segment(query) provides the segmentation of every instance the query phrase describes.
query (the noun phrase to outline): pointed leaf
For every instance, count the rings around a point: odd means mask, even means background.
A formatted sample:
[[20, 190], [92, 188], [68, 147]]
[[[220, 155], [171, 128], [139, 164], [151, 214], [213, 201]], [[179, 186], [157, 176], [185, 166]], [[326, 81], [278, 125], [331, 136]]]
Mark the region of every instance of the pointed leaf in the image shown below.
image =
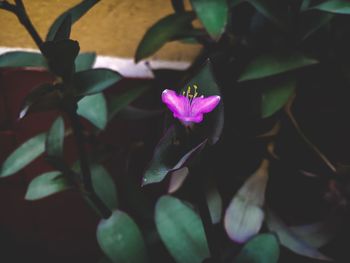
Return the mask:
[[55, 86], [51, 84], [46, 83], [41, 85], [37, 87], [28, 94], [25, 98], [22, 104], [19, 116], [20, 119], [24, 117], [31, 112], [38, 112], [51, 110], [56, 109], [59, 107], [61, 100], [61, 95], [59, 89]]
[[76, 96], [89, 95], [101, 92], [107, 88], [115, 84], [121, 80], [122, 76], [118, 72], [108, 69], [98, 68], [100, 69], [91, 69], [79, 72], [73, 75], [73, 79], [74, 87]]
[[36, 200], [44, 198], [63, 191], [68, 189], [71, 187], [69, 183], [66, 179], [60, 172], [56, 171], [44, 173], [34, 178], [30, 183], [27, 190], [25, 197], [26, 200]]
[[38, 53], [22, 51], [15, 51], [11, 52], [7, 52], [1, 55], [0, 56], [0, 67], [31, 67], [48, 68], [48, 66], [45, 58], [42, 54]]
[[169, 185], [168, 189], [168, 193], [172, 194], [173, 193], [177, 191], [183, 184], [189, 173], [189, 169], [187, 167], [183, 167], [179, 169], [172, 172], [171, 172]]
[[148, 184], [160, 182], [166, 177], [169, 172], [174, 171], [181, 168], [185, 166], [188, 161], [200, 151], [202, 150], [206, 143], [206, 141], [201, 143], [189, 151], [180, 145], [176, 141], [176, 132], [174, 127], [171, 127], [166, 133], [156, 147], [155, 151], [150, 164], [144, 175], [142, 184], [143, 186]]
[[330, 1], [325, 1], [318, 5], [310, 7], [310, 9], [315, 9], [323, 11], [328, 12], [339, 14], [350, 14], [350, 2], [345, 0], [328, 0]]
[[112, 178], [108, 171], [102, 166], [100, 165], [95, 164], [90, 166], [91, 172], [91, 177], [94, 189], [96, 193], [107, 206], [110, 210], [115, 210], [117, 207], [117, 192], [116, 188], [115, 183]]
[[271, 210], [268, 210], [266, 221], [268, 227], [271, 231], [276, 233], [279, 239], [281, 244], [297, 254], [304, 256], [321, 260], [331, 261], [331, 259], [320, 252], [315, 248], [310, 246], [305, 242], [300, 239], [292, 232], [290, 230], [281, 219], [276, 216]]
[[263, 118], [269, 117], [282, 108], [287, 102], [290, 97], [294, 92], [296, 87], [296, 83], [295, 79], [291, 78], [290, 79], [279, 81], [272, 86], [266, 88], [262, 91], [261, 112]]
[[111, 216], [107, 219], [102, 219], [97, 228], [97, 240], [102, 250], [109, 258], [112, 262], [119, 263], [143, 263], [147, 261], [146, 249], [142, 235], [138, 227], [131, 217], [130, 217], [125, 213], [119, 210], [113, 212]]
[[64, 136], [65, 130], [64, 121], [63, 119], [60, 115], [54, 122], [48, 132], [46, 140], [46, 151], [48, 155], [48, 156], [55, 157], [62, 157], [63, 155]]
[[103, 94], [101, 93], [97, 93], [97, 94], [86, 96], [83, 98], [78, 102], [78, 106], [77, 113], [81, 116], [88, 120], [98, 128], [102, 130], [106, 127], [107, 123], [107, 105], [106, 100]]
[[78, 4], [70, 9], [66, 11], [57, 18], [51, 26], [48, 33], [46, 37], [46, 40], [53, 40], [55, 35], [63, 21], [68, 14], [71, 16], [72, 24], [79, 20], [82, 16], [92, 8], [99, 0], [83, 0]]
[[[214, 77], [211, 63], [208, 59], [203, 66], [199, 71], [191, 80], [186, 83], [180, 93], [187, 90], [188, 86], [193, 87], [193, 85], [197, 85], [199, 95], [204, 95], [205, 97], [215, 95], [221, 96], [220, 89]], [[214, 111], [206, 115], [203, 124], [203, 129], [208, 137], [210, 144], [215, 144], [220, 138], [224, 125], [224, 106], [222, 100], [221, 101]]]
[[28, 140], [18, 147], [15, 151], [10, 154], [2, 165], [0, 171], [0, 177], [4, 177], [9, 176], [14, 174], [26, 166], [34, 160], [43, 153], [45, 149], [45, 145], [46, 133], [42, 133], [35, 136]]
[[262, 207], [265, 200], [265, 192], [268, 179], [268, 169], [269, 163], [266, 159], [262, 161], [260, 166], [253, 175], [252, 174], [238, 191], [230, 203], [225, 213], [224, 224], [228, 236], [234, 241], [239, 243], [243, 243], [259, 232], [264, 219], [264, 213]]
[[209, 252], [201, 219], [189, 206], [183, 203], [179, 199], [169, 196], [162, 196], [157, 202], [155, 210], [155, 221], [158, 232], [164, 244], [177, 263], [200, 263], [209, 256]]
[[302, 26], [300, 36], [301, 34], [301, 39], [304, 40], [307, 38], [319, 29], [329, 23], [329, 22], [336, 16], [330, 13], [326, 13], [317, 11], [309, 11], [311, 12], [306, 12], [302, 14], [301, 18], [301, 22]]
[[176, 35], [180, 34], [190, 26], [192, 21], [195, 17], [194, 13], [190, 12], [183, 12], [169, 15], [163, 18], [150, 27], [143, 37], [137, 49], [135, 57], [135, 61], [137, 62], [153, 54], [157, 51], [167, 42], [172, 40]]
[[224, 33], [228, 18], [228, 5], [226, 0], [191, 0], [192, 6], [198, 17], [212, 38], [218, 40], [223, 33]]
[[244, 245], [244, 246], [234, 261], [234, 263], [277, 263], [279, 256], [279, 246], [278, 241], [275, 235], [271, 234], [260, 234], [251, 239], [248, 243]]
[[75, 61], [75, 68], [76, 72], [78, 72], [90, 69], [92, 68], [95, 62], [96, 58], [96, 53], [90, 52], [86, 52], [88, 53], [82, 53], [78, 55]]
[[276, 54], [264, 54], [257, 57], [247, 65], [245, 69], [241, 75], [238, 81], [244, 81], [251, 80], [268, 77], [286, 72], [300, 68], [318, 63], [316, 59], [309, 58], [300, 53], [287, 53], [281, 54], [274, 53]]
[[64, 17], [55, 34], [53, 41], [58, 41], [60, 40], [69, 39], [71, 31], [72, 21], [71, 15], [69, 13], [64, 16]]
[[133, 101], [143, 94], [148, 87], [140, 87], [136, 88], [133, 88], [115, 96], [110, 99], [108, 103], [108, 119], [110, 120], [125, 107], [131, 103]]

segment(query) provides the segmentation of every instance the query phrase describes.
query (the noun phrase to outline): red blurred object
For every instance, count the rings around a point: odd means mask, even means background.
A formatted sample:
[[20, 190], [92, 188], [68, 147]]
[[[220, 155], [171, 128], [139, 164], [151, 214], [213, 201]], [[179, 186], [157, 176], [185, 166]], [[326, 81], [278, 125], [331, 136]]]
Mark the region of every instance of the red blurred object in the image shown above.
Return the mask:
[[[44, 172], [52, 170], [50, 166], [44, 162], [44, 158], [40, 157], [15, 175], [0, 179], [0, 262], [92, 262], [97, 263], [102, 254], [98, 246], [95, 235], [96, 227], [99, 219], [87, 205], [78, 193], [72, 190], [57, 194], [38, 201], [25, 201], [24, 198], [27, 187], [32, 178]], [[31, 137], [48, 129], [53, 121], [57, 116], [59, 112], [35, 113], [31, 114], [19, 121], [18, 116], [22, 101], [28, 92], [40, 84], [52, 81], [52, 77], [48, 72], [31, 69], [2, 69], [0, 73], [0, 159], [1, 163], [11, 152], [23, 142]], [[135, 136], [134, 131], [146, 133], [152, 131], [152, 125], [147, 121], [141, 124], [143, 128], [128, 128], [128, 123], [112, 122], [102, 136], [103, 140], [113, 145], [126, 144], [133, 140]], [[73, 162], [76, 157], [74, 143], [65, 143], [65, 150], [68, 154], [65, 159], [69, 162]], [[118, 85], [118, 90], [126, 86], [144, 81], [145, 80], [125, 80]], [[112, 176], [118, 169], [118, 161], [112, 160], [111, 164], [107, 164], [108, 168], [112, 168]], [[67, 140], [73, 140], [71, 135]]]

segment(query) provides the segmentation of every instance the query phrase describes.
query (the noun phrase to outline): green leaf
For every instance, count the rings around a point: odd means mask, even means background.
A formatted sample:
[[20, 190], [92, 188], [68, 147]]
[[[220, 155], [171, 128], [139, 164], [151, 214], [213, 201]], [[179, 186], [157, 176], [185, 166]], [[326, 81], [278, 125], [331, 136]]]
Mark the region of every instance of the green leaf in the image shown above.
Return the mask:
[[117, 208], [117, 192], [116, 188], [115, 183], [112, 178], [108, 171], [101, 165], [100, 165], [95, 164], [90, 166], [91, 172], [91, 177], [93, 185], [93, 187], [96, 192], [96, 193], [107, 206], [110, 210], [113, 210]]
[[138, 62], [143, 59], [153, 54], [163, 46], [167, 42], [172, 40], [176, 35], [180, 34], [184, 31], [186, 31], [191, 24], [191, 22], [195, 17], [194, 13], [190, 12], [182, 12], [169, 15], [163, 18], [150, 27], [143, 37], [137, 48], [135, 57], [135, 61]]
[[120, 94], [118, 94], [111, 98], [108, 103], [108, 119], [110, 120], [118, 113], [124, 108], [141, 95], [143, 94], [148, 87], [136, 87], [138, 88], [133, 88], [126, 91]]
[[22, 51], [15, 51], [11, 52], [7, 52], [1, 55], [0, 58], [0, 67], [33, 67], [48, 68], [48, 66], [45, 58], [42, 54], [38, 53]]
[[48, 41], [43, 44], [41, 48], [44, 55], [47, 59], [49, 67], [51, 72], [65, 79], [70, 79], [71, 75], [75, 72], [75, 66], [74, 62], [80, 50], [79, 43], [75, 41], [68, 39], [65, 39], [57, 41]]
[[61, 102], [61, 95], [57, 87], [49, 83], [40, 85], [30, 92], [25, 98], [22, 104], [19, 116], [20, 119], [24, 117], [31, 112], [38, 112], [56, 109], [58, 108]]
[[74, 87], [76, 96], [89, 95], [101, 92], [107, 88], [115, 84], [121, 80], [122, 76], [118, 72], [108, 69], [98, 68], [100, 69], [91, 69], [79, 72], [73, 75], [73, 79]]
[[287, 11], [283, 16], [283, 10], [281, 10], [277, 8], [278, 6], [275, 1], [271, 0], [245, 0], [249, 3], [260, 13], [278, 26], [284, 29], [288, 27], [287, 26], [284, 17], [288, 16], [287, 15]]
[[311, 12], [306, 12], [302, 14], [301, 18], [301, 22], [302, 26], [300, 36], [301, 34], [301, 40], [304, 40], [310, 36], [319, 29], [329, 23], [335, 16], [333, 14], [316, 11], [309, 11]]
[[215, 187], [211, 187], [206, 193], [206, 197], [208, 205], [209, 211], [210, 211], [211, 219], [213, 224], [217, 224], [220, 223], [222, 215], [222, 199], [218, 191]]
[[75, 68], [76, 72], [78, 72], [90, 69], [92, 68], [95, 62], [96, 58], [96, 53], [92, 52], [87, 52], [89, 53], [82, 53], [78, 55], [75, 61]]
[[273, 54], [264, 54], [257, 57], [248, 64], [243, 72], [240, 77], [238, 81], [244, 81], [258, 79], [267, 77], [275, 75], [294, 70], [300, 68], [318, 63], [318, 61], [314, 59], [306, 57], [306, 56], [300, 53], [275, 53]]
[[267, 160], [263, 160], [261, 164], [254, 174], [250, 176], [240, 189], [238, 191], [230, 203], [225, 213], [224, 223], [225, 229], [229, 237], [234, 241], [239, 243], [243, 243], [250, 239], [253, 236], [258, 233], [262, 225], [264, 218], [264, 212], [262, 207], [265, 201], [265, 194], [268, 178], [268, 169], [269, 163]]
[[218, 40], [225, 30], [226, 25], [228, 20], [228, 5], [226, 0], [191, 0], [191, 4], [199, 19], [209, 34], [213, 39]]
[[289, 227], [289, 230], [294, 234], [301, 240], [307, 243], [310, 247], [319, 248], [329, 243], [332, 239], [336, 237], [339, 232], [342, 228], [344, 223], [343, 218], [335, 215], [331, 215], [330, 217], [323, 221], [315, 223], [305, 225], [301, 225]]
[[[199, 95], [204, 95], [205, 97], [215, 95], [221, 96], [220, 89], [214, 77], [210, 60], [207, 60], [200, 70], [184, 85], [180, 93], [182, 94], [183, 91], [187, 91], [188, 86], [193, 87], [193, 85], [197, 85]], [[224, 106], [222, 100], [214, 111], [205, 115], [203, 123], [201, 125], [205, 134], [209, 140], [209, 144], [214, 144], [219, 140], [223, 130], [224, 124]]]
[[106, 127], [107, 123], [107, 105], [106, 100], [103, 94], [101, 93], [97, 93], [97, 94], [86, 96], [83, 98], [78, 102], [78, 106], [77, 113], [81, 116], [88, 120], [98, 128], [102, 130]]
[[61, 157], [63, 156], [64, 136], [65, 130], [64, 121], [63, 119], [60, 115], [54, 122], [48, 132], [46, 140], [46, 151], [49, 157]]
[[279, 81], [272, 86], [266, 88], [262, 91], [261, 112], [263, 118], [269, 117], [282, 108], [286, 104], [288, 100], [294, 92], [296, 87], [296, 82], [294, 78], [290, 78], [290, 79]]
[[68, 189], [71, 187], [68, 181], [63, 176], [60, 172], [56, 171], [44, 173], [34, 178], [30, 183], [27, 190], [25, 197], [26, 200], [38, 200], [63, 191]]
[[297, 254], [304, 256], [321, 260], [331, 261], [331, 259], [320, 252], [315, 248], [310, 246], [308, 243], [302, 240], [289, 229], [281, 219], [270, 210], [268, 210], [266, 220], [267, 225], [270, 231], [275, 232], [277, 235], [281, 244]]
[[146, 249], [142, 235], [136, 223], [125, 213], [119, 210], [113, 212], [111, 216], [107, 219], [102, 219], [98, 225], [97, 230], [97, 240], [103, 252], [115, 263], [142, 263], [147, 261]]
[[279, 246], [278, 241], [275, 235], [271, 234], [260, 234], [251, 239], [242, 249], [234, 261], [234, 263], [277, 263], [279, 256]]
[[206, 140], [190, 150], [177, 143], [176, 132], [174, 127], [171, 127], [157, 145], [151, 161], [149, 166], [144, 175], [143, 180], [142, 186], [149, 184], [160, 182], [171, 172], [179, 169], [185, 166], [188, 161], [195, 155], [202, 150], [206, 143]]
[[341, 0], [329, 0], [331, 1], [326, 1], [318, 5], [310, 7], [310, 9], [316, 9], [322, 11], [334, 13], [339, 14], [350, 14], [350, 3], [349, 1]]
[[70, 14], [66, 14], [62, 21], [62, 22], [59, 26], [54, 37], [53, 41], [57, 41], [67, 39], [69, 39], [71, 31], [72, 21], [71, 16]]
[[15, 151], [10, 154], [2, 165], [0, 171], [0, 177], [4, 177], [9, 176], [14, 174], [26, 166], [34, 160], [43, 153], [45, 149], [45, 145], [46, 133], [42, 133], [35, 136], [28, 140], [18, 147]]
[[51, 26], [47, 35], [46, 38], [47, 41], [53, 40], [55, 35], [63, 21], [68, 14], [71, 16], [72, 24], [79, 20], [82, 16], [90, 10], [99, 0], [83, 0], [83, 1], [70, 9], [61, 14], [54, 22]]
[[162, 196], [157, 202], [155, 210], [155, 221], [158, 232], [169, 253], [171, 254], [177, 263], [200, 263], [209, 256], [209, 252], [204, 230], [200, 217], [187, 205], [182, 202], [178, 199], [170, 196]]

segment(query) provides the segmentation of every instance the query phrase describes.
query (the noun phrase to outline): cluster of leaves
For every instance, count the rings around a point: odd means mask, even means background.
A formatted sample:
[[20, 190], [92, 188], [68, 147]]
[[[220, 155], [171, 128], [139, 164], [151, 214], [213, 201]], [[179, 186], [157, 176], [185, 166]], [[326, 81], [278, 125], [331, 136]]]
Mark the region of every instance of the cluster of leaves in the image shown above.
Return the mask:
[[[334, 87], [340, 93], [349, 86], [347, 44], [350, 40], [347, 26], [350, 2], [338, 0], [307, 0], [291, 1], [249, 0], [190, 0], [192, 11], [186, 10], [182, 0], [171, 0], [174, 13], [164, 17], [147, 30], [138, 47], [135, 56], [136, 62], [151, 56], [169, 41], [203, 45], [202, 52], [187, 71], [177, 72], [168, 69], [154, 70], [157, 92], [160, 99], [160, 90], [176, 86], [179, 93], [196, 83], [203, 96], [220, 95], [222, 100], [216, 109], [205, 117], [204, 121], [189, 130], [167, 116], [165, 117], [166, 131], [156, 147], [150, 163], [143, 176], [143, 186], [148, 187], [155, 183], [166, 184], [167, 194], [157, 199], [151, 223], [143, 217], [134, 220], [125, 212], [117, 208], [117, 194], [113, 181], [105, 168], [97, 163], [90, 163], [92, 185], [95, 192], [112, 213], [102, 219], [97, 228], [97, 239], [102, 250], [111, 262], [152, 262], [158, 260], [159, 240], [169, 253], [166, 260], [181, 263], [205, 261], [213, 256], [213, 243], [217, 243], [219, 254], [218, 262], [277, 262], [283, 259], [282, 246], [302, 257], [323, 260], [337, 258], [336, 254], [329, 255], [322, 250], [336, 235], [345, 216], [339, 201], [327, 208], [328, 218], [323, 213], [316, 223], [291, 226], [281, 218], [291, 215], [290, 222], [300, 222], [300, 214], [278, 213], [276, 202], [280, 179], [291, 180], [285, 174], [295, 173], [298, 177], [313, 176], [315, 185], [332, 183], [333, 194], [342, 200], [347, 196], [344, 180], [348, 165], [340, 168], [332, 164], [340, 160], [327, 157], [300, 126], [294, 113], [310, 95], [318, 94], [314, 86], [329, 95]], [[75, 111], [101, 130], [113, 116], [122, 110], [128, 110], [128, 104], [143, 93], [144, 88], [128, 91], [108, 101], [101, 92], [122, 79], [119, 73], [106, 69], [91, 69], [95, 57], [93, 53], [79, 54], [79, 43], [69, 39], [71, 26], [98, 1], [85, 0], [60, 16], [51, 27], [45, 41], [40, 47], [42, 54], [23, 52], [11, 52], [0, 56], [0, 67], [40, 67], [48, 69], [57, 77], [57, 81], [40, 86], [28, 94], [20, 114], [21, 119], [31, 112], [58, 109], [65, 112]], [[81, 169], [77, 165], [70, 167], [65, 163], [63, 153], [64, 138], [73, 132], [65, 128], [63, 117], [58, 117], [47, 132], [31, 138], [12, 153], [1, 166], [0, 176], [5, 177], [16, 173], [46, 151], [50, 163], [57, 170], [37, 176], [30, 184], [26, 196], [26, 200], [36, 200], [70, 188], [81, 189]], [[210, 219], [216, 234], [209, 236], [208, 223], [200, 204], [203, 197], [210, 214]], [[294, 156], [287, 141], [293, 131], [298, 145], [303, 145]], [[335, 113], [343, 109], [344, 105], [338, 105], [340, 98], [336, 97]], [[299, 155], [307, 161], [289, 161]], [[197, 18], [202, 26], [196, 27], [193, 23]], [[315, 110], [322, 117], [322, 108]]]

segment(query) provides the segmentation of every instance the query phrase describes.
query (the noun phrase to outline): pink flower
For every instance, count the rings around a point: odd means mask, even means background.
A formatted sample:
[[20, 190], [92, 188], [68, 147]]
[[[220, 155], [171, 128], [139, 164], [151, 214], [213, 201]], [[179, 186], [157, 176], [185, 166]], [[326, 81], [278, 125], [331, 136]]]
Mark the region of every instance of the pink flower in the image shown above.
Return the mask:
[[198, 94], [197, 91], [198, 86], [194, 85], [194, 94], [191, 94], [191, 89], [192, 88], [188, 87], [187, 93], [183, 92], [183, 95], [177, 95], [175, 91], [166, 89], [162, 93], [162, 100], [173, 113], [173, 116], [181, 121], [186, 125], [192, 123], [198, 123], [202, 122], [204, 113], [208, 113], [214, 110], [215, 107], [219, 104], [220, 100], [220, 96], [210, 96], [205, 98], [204, 96], [197, 97]]

